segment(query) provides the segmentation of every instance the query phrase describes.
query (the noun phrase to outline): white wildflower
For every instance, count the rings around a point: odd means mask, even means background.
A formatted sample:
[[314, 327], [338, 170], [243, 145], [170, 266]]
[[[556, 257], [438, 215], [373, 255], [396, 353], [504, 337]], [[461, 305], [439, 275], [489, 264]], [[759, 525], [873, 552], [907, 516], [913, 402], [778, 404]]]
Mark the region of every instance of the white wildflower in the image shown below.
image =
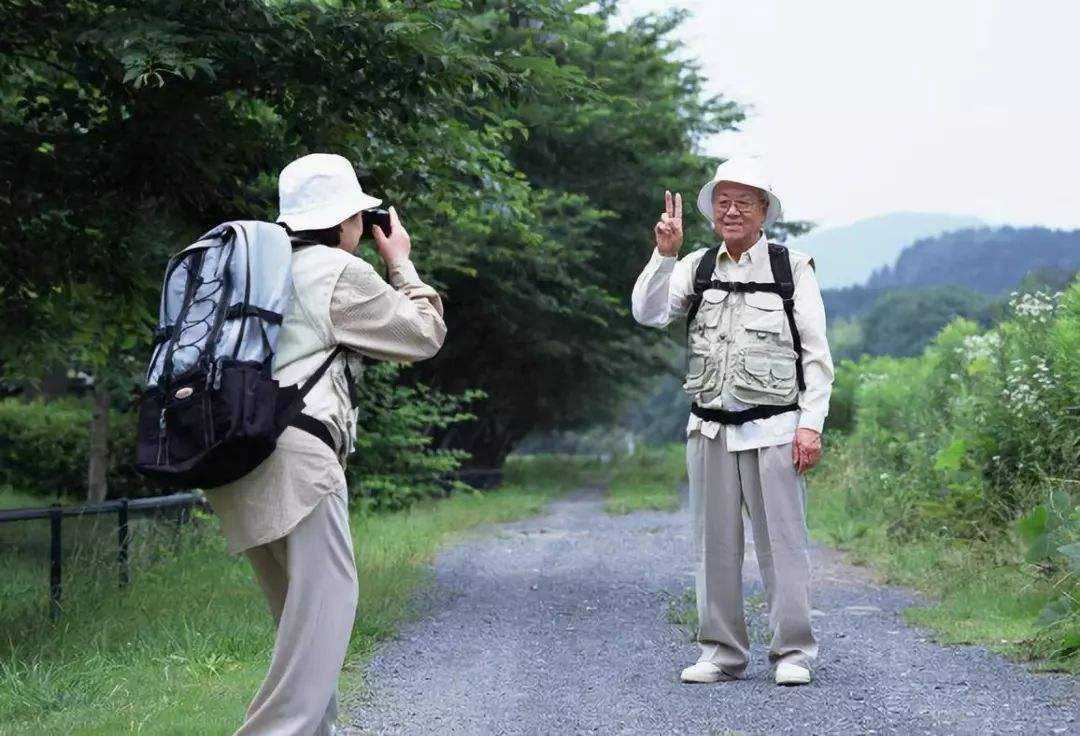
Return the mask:
[[1040, 290], [1033, 293], [1026, 293], [1014, 296], [1010, 301], [1010, 307], [1017, 316], [1029, 318], [1042, 323], [1049, 322], [1060, 301], [1061, 292], [1047, 293]]
[[984, 334], [967, 336], [964, 340], [962, 348], [958, 348], [968, 363], [983, 359], [991, 359], [999, 353], [1002, 344], [1000, 335], [993, 330]]

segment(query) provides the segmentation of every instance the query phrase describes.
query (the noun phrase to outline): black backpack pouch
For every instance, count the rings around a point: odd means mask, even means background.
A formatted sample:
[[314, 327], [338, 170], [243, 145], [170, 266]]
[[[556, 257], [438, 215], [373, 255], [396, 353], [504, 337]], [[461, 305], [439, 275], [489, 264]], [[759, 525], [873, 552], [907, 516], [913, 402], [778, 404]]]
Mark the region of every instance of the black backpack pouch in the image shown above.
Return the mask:
[[303, 409], [303, 401], [296, 386], [281, 387], [272, 377], [268, 363], [222, 359], [207, 367], [201, 364], [170, 382], [167, 394], [157, 386], [145, 392], [139, 412], [137, 467], [143, 474], [173, 486], [211, 488], [232, 482], [249, 473], [272, 453], [278, 437], [295, 413]]

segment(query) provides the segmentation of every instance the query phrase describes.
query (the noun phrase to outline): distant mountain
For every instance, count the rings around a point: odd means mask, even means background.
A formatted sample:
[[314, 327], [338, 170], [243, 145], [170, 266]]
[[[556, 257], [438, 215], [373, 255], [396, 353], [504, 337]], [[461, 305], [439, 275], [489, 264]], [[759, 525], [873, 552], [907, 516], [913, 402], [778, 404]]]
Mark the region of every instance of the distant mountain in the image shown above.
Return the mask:
[[1048, 276], [1073, 274], [1080, 266], [1080, 230], [1065, 231], [1034, 227], [1023, 228], [1002, 227], [962, 230], [919, 241], [902, 251], [895, 264], [876, 271], [866, 283], [869, 290], [896, 289], [939, 285], [962, 286], [987, 295], [996, 295], [1014, 288], [1030, 273], [1042, 273]]
[[952, 214], [899, 212], [860, 220], [846, 226], [816, 230], [787, 242], [791, 247], [814, 255], [818, 278], [823, 288], [835, 288], [863, 283], [876, 270], [893, 263], [902, 249], [918, 240], [949, 231], [982, 226], [983, 222], [977, 218]]
[[997, 299], [1026, 280], [1060, 289], [1070, 282], [1080, 268], [1080, 230], [1065, 231], [1036, 227], [1021, 228], [1005, 227], [994, 228], [982, 227], [944, 233], [938, 236], [919, 240], [902, 250], [894, 263], [875, 270], [863, 285], [824, 289], [822, 295], [830, 318], [845, 318], [865, 314], [879, 299], [896, 292], [910, 293], [934, 287], [952, 287]]

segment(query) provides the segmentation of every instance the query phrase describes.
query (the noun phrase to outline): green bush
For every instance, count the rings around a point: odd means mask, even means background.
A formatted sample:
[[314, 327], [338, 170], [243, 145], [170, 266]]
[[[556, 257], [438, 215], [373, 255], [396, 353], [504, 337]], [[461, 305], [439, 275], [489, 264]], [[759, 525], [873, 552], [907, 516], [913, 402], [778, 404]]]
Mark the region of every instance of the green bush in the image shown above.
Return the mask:
[[[0, 400], [0, 483], [34, 495], [85, 497], [86, 490], [91, 410], [86, 402], [71, 398], [27, 401], [9, 398]], [[134, 450], [134, 416], [115, 411], [110, 414], [110, 446], [108, 476], [111, 496], [136, 495], [145, 487], [132, 465]]]
[[[983, 543], [1012, 549], [1015, 561], [1061, 589], [1061, 596], [1047, 612], [1046, 623], [1072, 621], [1073, 631], [1080, 630], [1080, 434], [1080, 280], [1062, 294], [1038, 292], [1013, 295], [1007, 318], [988, 331], [963, 318], [946, 325], [920, 356], [904, 358], [880, 357], [841, 362], [837, 373], [836, 398], [830, 428], [848, 432], [851, 493], [879, 509], [888, 536], [896, 543], [913, 538]], [[1058, 654], [1067, 648], [1058, 636]]]
[[855, 393], [860, 381], [860, 365], [846, 358], [837, 363], [827, 419], [827, 428], [833, 432], [850, 433], [854, 427], [855, 405]]
[[25, 402], [15, 399], [0, 400], [0, 483], [7, 484], [24, 491], [42, 495], [79, 494], [85, 492], [90, 413], [88, 407], [72, 402]]
[[432, 390], [422, 385], [408, 386], [397, 383], [398, 367], [391, 364], [379, 364], [367, 369], [359, 385], [361, 392], [361, 411], [356, 449], [349, 459], [348, 474], [350, 490], [373, 510], [397, 510], [408, 506], [423, 498], [442, 495], [448, 487], [447, 476], [459, 467], [467, 453], [430, 447], [434, 431], [444, 429], [452, 424], [472, 418], [463, 408], [483, 395], [479, 391], [453, 396]]

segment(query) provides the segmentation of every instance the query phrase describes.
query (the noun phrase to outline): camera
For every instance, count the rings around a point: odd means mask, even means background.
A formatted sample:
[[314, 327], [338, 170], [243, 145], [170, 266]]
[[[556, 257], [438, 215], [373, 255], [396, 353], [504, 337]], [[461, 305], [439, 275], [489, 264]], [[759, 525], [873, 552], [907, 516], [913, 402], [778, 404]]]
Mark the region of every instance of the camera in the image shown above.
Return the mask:
[[361, 239], [373, 239], [373, 226], [378, 225], [386, 236], [391, 234], [391, 220], [389, 210], [381, 208], [374, 208], [362, 211], [363, 229]]

